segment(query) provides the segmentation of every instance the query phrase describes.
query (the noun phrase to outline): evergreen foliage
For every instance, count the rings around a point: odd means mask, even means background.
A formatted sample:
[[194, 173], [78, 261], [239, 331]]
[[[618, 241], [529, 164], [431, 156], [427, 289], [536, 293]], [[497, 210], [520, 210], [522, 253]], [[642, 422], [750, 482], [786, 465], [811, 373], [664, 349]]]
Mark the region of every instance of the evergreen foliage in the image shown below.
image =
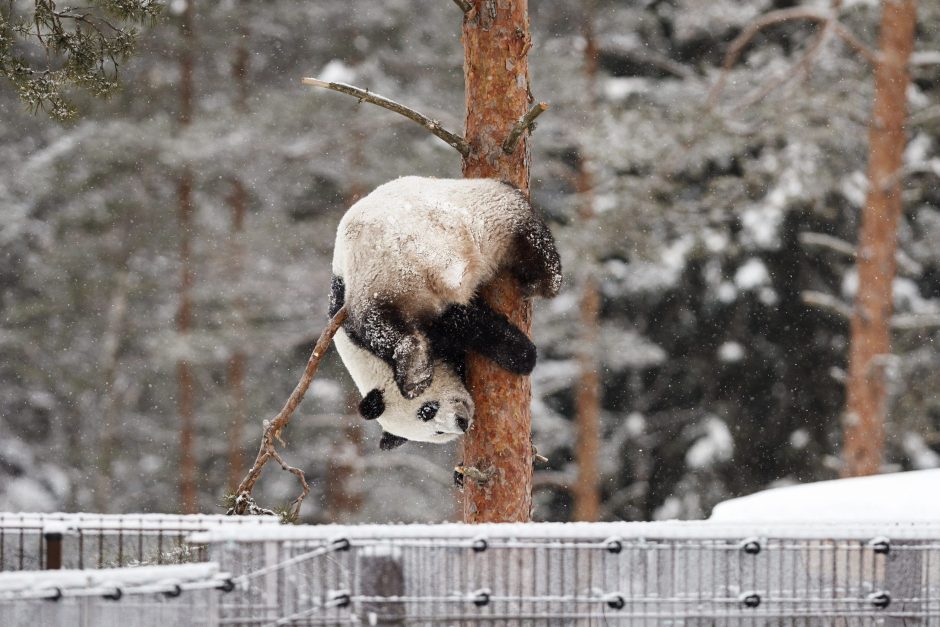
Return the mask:
[[68, 94], [70, 88], [77, 87], [96, 97], [107, 98], [119, 87], [119, 65], [133, 54], [139, 31], [132, 25], [152, 23], [160, 14], [163, 5], [157, 0], [90, 0], [87, 7], [58, 6], [55, 0], [34, 0], [30, 2], [10, 0], [0, 4], [0, 77], [8, 79], [31, 112], [45, 111], [50, 117], [62, 121], [76, 116], [76, 106]]

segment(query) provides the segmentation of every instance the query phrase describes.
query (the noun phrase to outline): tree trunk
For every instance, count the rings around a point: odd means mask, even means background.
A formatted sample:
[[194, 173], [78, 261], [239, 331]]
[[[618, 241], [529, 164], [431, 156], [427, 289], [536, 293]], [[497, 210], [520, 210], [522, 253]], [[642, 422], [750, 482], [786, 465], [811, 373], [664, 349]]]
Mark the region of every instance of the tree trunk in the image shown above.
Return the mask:
[[[195, 513], [197, 508], [196, 467], [194, 452], [194, 379], [191, 365], [187, 359], [180, 359], [177, 363], [178, 393], [178, 409], [180, 416], [180, 487], [181, 507], [182, 513]], [[180, 260], [179, 306], [177, 314], [177, 331], [183, 339], [187, 338], [192, 325], [191, 289], [194, 282], [191, 261], [192, 197], [193, 178], [190, 167], [184, 163], [177, 187]], [[182, 132], [191, 124], [193, 103], [193, 4], [191, 0], [186, 3], [181, 22], [182, 46], [180, 57], [180, 96], [179, 127]]]
[[120, 395], [117, 383], [117, 363], [126, 320], [127, 303], [130, 284], [130, 275], [126, 267], [127, 258], [123, 255], [112, 292], [105, 331], [102, 340], [101, 365], [104, 393], [103, 410], [98, 435], [94, 502], [96, 510], [101, 513], [107, 513], [114, 510], [111, 503], [113, 475], [113, 461], [118, 448], [116, 429], [120, 407]]
[[892, 313], [892, 287], [896, 269], [897, 226], [901, 215], [901, 173], [907, 111], [906, 92], [909, 81], [907, 66], [912, 52], [916, 19], [916, 0], [884, 0], [881, 25], [879, 59], [875, 71], [875, 92], [873, 118], [870, 127], [870, 146], [868, 176], [869, 187], [859, 236], [857, 262], [859, 282], [851, 324], [851, 344], [844, 433], [844, 454], [843, 477], [876, 474], [881, 468], [885, 436], [886, 396], [885, 361], [890, 355], [889, 323]]
[[[466, 136], [472, 151], [463, 161], [463, 175], [467, 178], [496, 178], [512, 184], [527, 194], [529, 185], [529, 152], [524, 137], [511, 155], [504, 154], [502, 143], [517, 120], [525, 114], [531, 102], [527, 56], [530, 45], [527, 0], [472, 0], [473, 9], [465, 16], [463, 30], [466, 109]], [[511, 374], [480, 356], [471, 354], [468, 360], [468, 385], [476, 406], [475, 425], [464, 438], [463, 462], [492, 476], [482, 485], [467, 479], [464, 494], [464, 521], [469, 522], [495, 522], [528, 521], [531, 516], [532, 455], [531, 444], [530, 382], [528, 378]], [[523, 299], [516, 280], [503, 274], [483, 289], [482, 294], [494, 309], [504, 314], [523, 331], [529, 332], [531, 324], [531, 305]]]
[[[597, 361], [598, 332], [600, 305], [600, 292], [594, 273], [594, 266], [590, 248], [590, 230], [594, 227], [593, 180], [586, 146], [581, 146], [578, 164], [577, 189], [581, 198], [581, 228], [584, 232], [582, 255], [582, 262], [587, 263], [582, 280], [580, 315], [580, 336], [578, 357], [580, 373], [576, 395], [576, 415], [577, 439], [575, 451], [578, 473], [573, 492], [574, 500], [574, 520], [596, 522], [600, 515], [600, 493], [598, 465], [600, 429], [601, 389]], [[584, 0], [583, 32], [585, 44], [584, 67], [587, 119], [596, 120], [596, 78], [598, 58], [593, 26], [594, 4], [592, 0]]]
[[[241, 342], [237, 340], [228, 362], [228, 378], [230, 405], [228, 460], [228, 488], [234, 491], [244, 475], [246, 468], [246, 457], [242, 439], [246, 414], [245, 405], [244, 375], [246, 367], [246, 354], [240, 347]], [[243, 182], [234, 174], [231, 181], [231, 191], [228, 200], [231, 211], [231, 237], [229, 269], [229, 279], [236, 292], [233, 306], [235, 317], [235, 334], [245, 332], [243, 313], [245, 309], [240, 283], [242, 276], [244, 251], [243, 246], [245, 213], [247, 208], [248, 194]], [[242, 25], [239, 29], [239, 37], [232, 66], [232, 75], [235, 82], [235, 110], [243, 116], [247, 111], [248, 83], [248, 51], [246, 45], [248, 30]]]

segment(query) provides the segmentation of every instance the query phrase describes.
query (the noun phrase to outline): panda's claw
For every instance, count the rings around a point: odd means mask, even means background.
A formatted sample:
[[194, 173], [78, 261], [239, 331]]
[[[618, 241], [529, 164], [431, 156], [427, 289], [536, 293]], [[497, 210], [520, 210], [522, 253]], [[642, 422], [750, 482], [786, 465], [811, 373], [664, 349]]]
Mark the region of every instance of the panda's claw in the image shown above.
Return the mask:
[[429, 353], [427, 340], [421, 335], [415, 335], [407, 336], [400, 341], [394, 352], [394, 366], [396, 384], [404, 397], [410, 400], [419, 396], [431, 385], [433, 377], [433, 368]]
[[432, 383], [433, 377], [429, 367], [428, 371], [420, 373], [420, 378], [412, 378], [408, 375], [414, 376], [413, 373], [404, 372], [396, 373], [396, 382], [403, 396], [407, 399], [411, 400], [419, 396], [426, 391]]

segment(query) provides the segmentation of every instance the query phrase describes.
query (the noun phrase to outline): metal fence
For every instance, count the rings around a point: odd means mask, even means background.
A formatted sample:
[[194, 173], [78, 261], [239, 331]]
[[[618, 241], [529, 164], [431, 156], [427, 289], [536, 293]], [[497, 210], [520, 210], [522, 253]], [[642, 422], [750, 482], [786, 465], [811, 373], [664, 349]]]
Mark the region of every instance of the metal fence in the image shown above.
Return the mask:
[[132, 565], [185, 563], [207, 561], [205, 547], [185, 542], [189, 534], [222, 525], [277, 526], [280, 521], [275, 517], [236, 517], [209, 515], [185, 515], [141, 514], [121, 515], [46, 513], [0, 513], [0, 572], [38, 570], [49, 567], [78, 569], [116, 567]]
[[707, 522], [596, 524], [332, 526], [216, 530], [195, 535], [192, 540], [209, 545], [209, 557], [232, 573], [238, 592], [220, 600], [220, 625], [337, 625], [353, 623], [391, 625], [677, 625], [701, 627], [723, 625], [940, 625], [940, 526], [919, 524], [852, 527], [844, 525], [723, 525]]
[[233, 586], [227, 575], [219, 572], [215, 563], [131, 568], [45, 571], [21, 571], [0, 573], [0, 623], [5, 627], [155, 627], [177, 626], [214, 627], [218, 624], [218, 590], [231, 590]]

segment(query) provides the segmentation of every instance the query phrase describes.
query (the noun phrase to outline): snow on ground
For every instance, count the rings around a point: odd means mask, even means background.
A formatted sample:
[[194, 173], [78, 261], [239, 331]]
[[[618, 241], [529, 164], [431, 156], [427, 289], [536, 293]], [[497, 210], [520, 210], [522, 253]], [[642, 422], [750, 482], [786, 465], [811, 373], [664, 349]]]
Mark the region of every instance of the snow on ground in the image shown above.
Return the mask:
[[845, 522], [858, 524], [875, 523], [927, 522], [940, 523], [940, 470], [933, 469], [820, 482], [772, 489], [719, 503], [713, 510], [710, 521], [733, 523]]

